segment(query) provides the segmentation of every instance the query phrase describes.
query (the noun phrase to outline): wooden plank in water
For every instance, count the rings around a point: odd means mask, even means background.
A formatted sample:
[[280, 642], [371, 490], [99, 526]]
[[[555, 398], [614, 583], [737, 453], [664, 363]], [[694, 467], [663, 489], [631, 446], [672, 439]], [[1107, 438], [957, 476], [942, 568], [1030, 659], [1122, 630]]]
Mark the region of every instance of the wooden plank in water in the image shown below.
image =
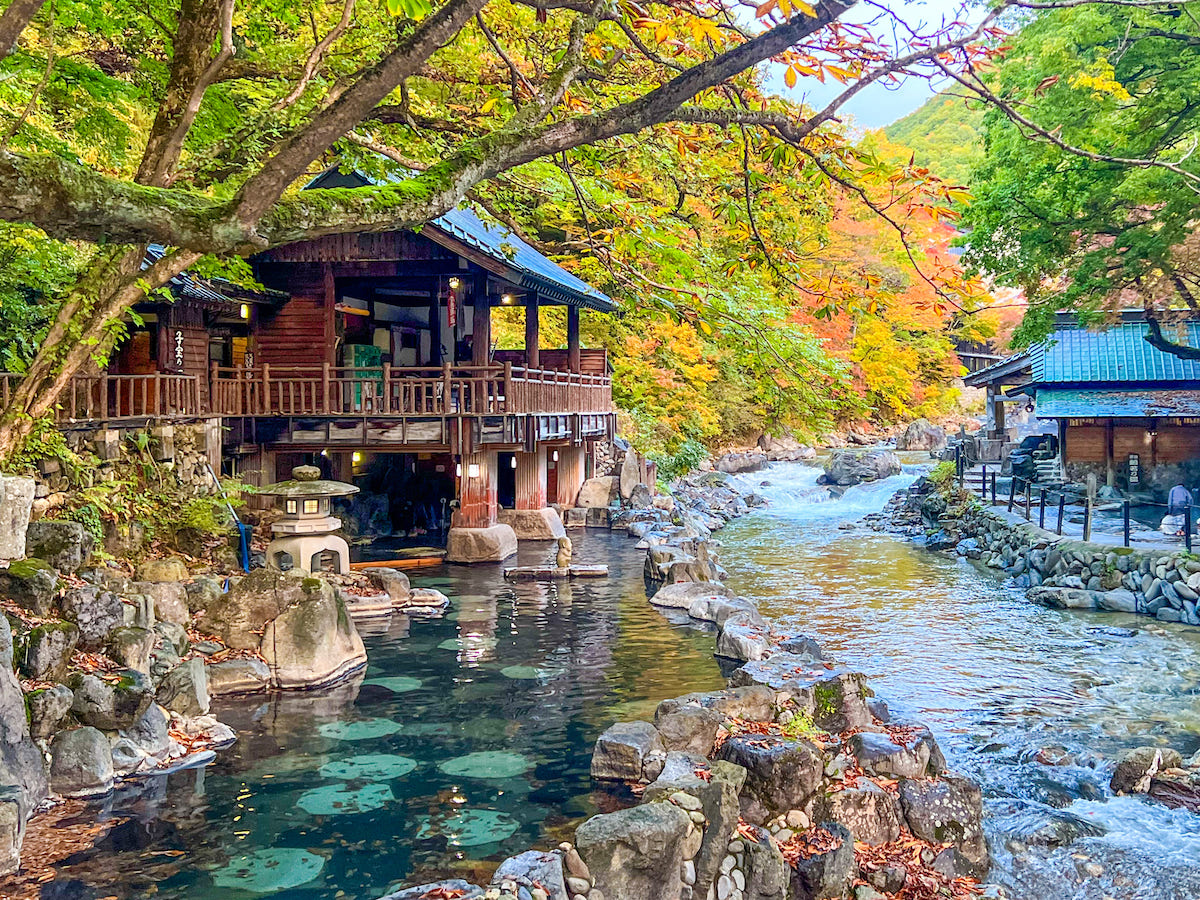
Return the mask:
[[506, 579], [537, 579], [541, 578], [556, 579], [608, 577], [608, 565], [581, 565], [564, 568], [549, 566], [518, 566], [505, 568], [503, 574]]
[[444, 556], [434, 556], [432, 557], [420, 557], [359, 562], [351, 562], [351, 569], [356, 571], [361, 569], [378, 568], [390, 568], [401, 570], [436, 566], [444, 563]]

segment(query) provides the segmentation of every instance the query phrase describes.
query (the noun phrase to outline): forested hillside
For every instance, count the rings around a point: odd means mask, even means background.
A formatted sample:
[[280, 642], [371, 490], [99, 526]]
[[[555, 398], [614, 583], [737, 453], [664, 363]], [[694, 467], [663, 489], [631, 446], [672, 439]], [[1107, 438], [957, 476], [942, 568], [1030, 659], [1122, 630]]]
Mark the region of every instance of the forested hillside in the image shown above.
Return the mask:
[[918, 109], [884, 129], [885, 134], [892, 143], [911, 149], [915, 164], [932, 168], [938, 175], [956, 184], [970, 185], [971, 168], [983, 159], [983, 107], [978, 101], [968, 102], [960, 96], [949, 94], [937, 94]]

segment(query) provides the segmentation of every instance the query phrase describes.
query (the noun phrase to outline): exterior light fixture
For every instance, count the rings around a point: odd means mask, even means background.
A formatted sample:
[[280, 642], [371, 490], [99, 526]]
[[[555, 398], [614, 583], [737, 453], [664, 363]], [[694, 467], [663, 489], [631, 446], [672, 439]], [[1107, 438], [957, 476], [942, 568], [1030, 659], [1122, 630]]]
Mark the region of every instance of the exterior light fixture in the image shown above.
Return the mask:
[[510, 460], [511, 468], [515, 470], [517, 467], [517, 459], [515, 455], [513, 455]]
[[1026, 407], [1026, 411], [1032, 414], [1035, 410], [1035, 405], [1033, 401], [1030, 401]]
[[480, 468], [478, 464], [472, 463], [468, 465], [468, 477], [473, 478], [479, 477], [480, 473]]
[[515, 296], [511, 293], [505, 293], [501, 299], [502, 304], [508, 305], [512, 305], [515, 301]]
[[356, 464], [360, 463], [362, 460], [362, 454], [356, 451], [352, 455], [352, 462]]
[[461, 478], [463, 473], [462, 463], [457, 463], [455, 467], [455, 473], [456, 477]]
[[247, 320], [250, 318], [250, 305], [246, 303], [242, 303], [240, 306], [240, 318]]
[[461, 284], [461, 280], [455, 276], [448, 279], [448, 286], [453, 290], [457, 290]]
[[556, 463], [559, 459], [559, 451], [555, 449], [552, 453], [552, 460]]
[[323, 449], [320, 454], [321, 457], [326, 458], [328, 457], [328, 451], [327, 449]]

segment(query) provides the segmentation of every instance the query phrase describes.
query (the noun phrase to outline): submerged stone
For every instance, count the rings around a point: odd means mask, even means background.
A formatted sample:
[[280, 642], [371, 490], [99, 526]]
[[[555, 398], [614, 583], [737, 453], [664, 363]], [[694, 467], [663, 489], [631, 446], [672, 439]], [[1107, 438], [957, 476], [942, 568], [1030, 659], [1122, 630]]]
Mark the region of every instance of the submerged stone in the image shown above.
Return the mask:
[[502, 841], [513, 835], [518, 829], [518, 822], [506, 813], [490, 810], [461, 809], [451, 811], [444, 816], [424, 818], [415, 836], [419, 839], [427, 839], [442, 836], [450, 847], [474, 847]]
[[270, 894], [296, 887], [307, 883], [318, 877], [326, 862], [322, 857], [304, 850], [291, 848], [271, 848], [256, 851], [233, 859], [228, 865], [215, 871], [212, 876], [214, 887], [264, 894]]
[[389, 754], [366, 754], [345, 759], [333, 761], [321, 766], [319, 772], [323, 777], [347, 780], [366, 780], [381, 781], [399, 778], [412, 772], [417, 766], [417, 761], [405, 756]]
[[390, 787], [385, 784], [371, 784], [355, 789], [340, 783], [311, 789], [303, 793], [297, 802], [298, 806], [313, 815], [329, 815], [354, 814], [372, 811], [381, 807], [395, 799]]
[[500, 671], [502, 675], [508, 678], [516, 680], [536, 680], [543, 674], [541, 670], [535, 666], [523, 665], [513, 665], [502, 668]]
[[329, 739], [351, 741], [364, 740], [382, 737], [397, 733], [403, 729], [401, 725], [388, 719], [378, 718], [372, 718], [354, 721], [338, 721], [326, 723], [318, 727], [318, 733]]
[[438, 768], [446, 775], [490, 779], [501, 779], [514, 777], [522, 774], [530, 768], [530, 762], [522, 755], [507, 751], [482, 751], [455, 758], [439, 764]]
[[421, 679], [405, 676], [385, 676], [366, 679], [362, 684], [380, 686], [394, 693], [403, 693], [415, 690], [421, 687], [422, 683]]

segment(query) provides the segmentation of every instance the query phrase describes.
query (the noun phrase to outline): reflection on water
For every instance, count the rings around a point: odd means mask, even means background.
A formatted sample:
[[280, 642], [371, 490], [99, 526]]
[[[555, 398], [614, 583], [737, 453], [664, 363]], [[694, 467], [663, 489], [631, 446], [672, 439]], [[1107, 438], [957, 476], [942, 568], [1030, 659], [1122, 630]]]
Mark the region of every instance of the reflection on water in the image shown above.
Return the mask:
[[[1158, 866], [1173, 867], [1171, 886], [1151, 889], [1126, 873], [1126, 883], [1088, 882], [1068, 865], [1070, 883], [1048, 882], [1060, 897], [1199, 897], [1200, 818], [1130, 798], [1112, 798], [1106, 787], [1112, 760], [1124, 748], [1149, 744], [1171, 745], [1187, 755], [1200, 748], [1200, 631], [1133, 616], [1047, 610], [1025, 602], [1022, 593], [967, 561], [929, 553], [903, 540], [852, 526], [863, 514], [880, 510], [889, 496], [914, 478], [905, 474], [880, 485], [851, 488], [840, 501], [815, 484], [817, 470], [804, 466], [784, 465], [740, 478], [773, 501], [768, 509], [733, 524], [720, 534], [733, 588], [758, 600], [764, 612], [796, 630], [814, 633], [833, 654], [869, 674], [871, 685], [894, 709], [929, 722], [954, 766], [979, 778], [997, 810], [1002, 798], [1015, 797], [1069, 809], [1110, 829], [1088, 852], [1123, 850], [1122, 866], [1141, 856], [1144, 882]], [[1013, 888], [1013, 896], [1034, 896], [1048, 884], [1036, 873], [1008, 871], [1006, 854], [993, 829], [993, 850], [1000, 846], [998, 879]]]
[[[498, 566], [424, 570], [413, 581], [445, 592], [454, 601], [447, 619], [409, 622], [404, 616], [362, 625], [370, 663], [364, 675], [331, 691], [215, 703], [214, 712], [239, 731], [239, 741], [210, 767], [126, 787], [104, 805], [103, 814], [129, 817], [43, 889], [43, 897], [105, 897], [214, 898], [270, 896], [291, 900], [374, 900], [395, 882], [459, 875], [483, 878], [497, 860], [533, 845], [554, 845], [611, 798], [591, 792], [590, 750], [599, 732], [617, 719], [649, 716], [660, 698], [723, 686], [708, 634], [670, 625], [646, 603], [641, 577], [643, 555], [627, 537], [591, 532], [575, 541], [579, 562], [609, 561], [613, 577], [573, 582], [504, 584]], [[523, 548], [521, 563], [543, 562], [555, 548], [531, 544]]]

